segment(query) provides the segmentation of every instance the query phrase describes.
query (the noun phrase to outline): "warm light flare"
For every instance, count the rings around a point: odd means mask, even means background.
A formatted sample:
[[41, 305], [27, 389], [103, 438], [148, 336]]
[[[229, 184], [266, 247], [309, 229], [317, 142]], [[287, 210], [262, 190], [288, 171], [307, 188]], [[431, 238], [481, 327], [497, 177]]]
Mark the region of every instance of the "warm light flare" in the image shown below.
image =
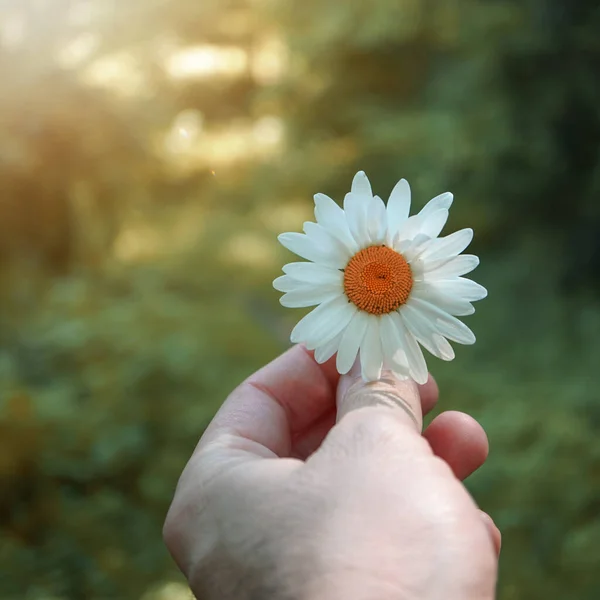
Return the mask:
[[17, 48], [23, 43], [26, 35], [26, 21], [23, 15], [15, 12], [4, 16], [0, 20], [0, 46], [10, 50]]
[[57, 62], [64, 68], [70, 69], [78, 67], [91, 57], [94, 52], [98, 49], [101, 39], [99, 35], [89, 32], [85, 32], [72, 40], [59, 51], [57, 57]]
[[130, 53], [122, 52], [100, 58], [89, 65], [81, 74], [83, 82], [90, 86], [106, 88], [124, 97], [133, 97], [141, 95], [146, 88], [147, 82], [138, 59]]
[[234, 77], [244, 72], [248, 66], [248, 55], [242, 48], [231, 46], [221, 46], [201, 45], [182, 49], [173, 53], [166, 61], [165, 68], [169, 75], [175, 79], [184, 79], [203, 78], [216, 76], [225, 77]]

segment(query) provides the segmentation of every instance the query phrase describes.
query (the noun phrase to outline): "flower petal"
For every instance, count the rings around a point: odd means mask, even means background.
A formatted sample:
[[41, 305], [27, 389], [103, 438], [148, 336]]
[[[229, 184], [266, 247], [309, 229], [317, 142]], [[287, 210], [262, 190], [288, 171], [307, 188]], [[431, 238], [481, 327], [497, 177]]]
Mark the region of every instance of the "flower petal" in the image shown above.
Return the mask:
[[386, 209], [382, 199], [378, 196], [374, 196], [369, 204], [367, 219], [367, 229], [371, 244], [376, 245], [380, 245], [386, 240], [387, 226], [387, 218]]
[[437, 281], [432, 284], [438, 290], [442, 293], [462, 298], [464, 300], [471, 302], [481, 300], [488, 296], [486, 288], [475, 282], [469, 279], [458, 277], [449, 280]]
[[439, 289], [438, 284], [441, 282], [428, 282], [416, 281], [411, 292], [411, 297], [422, 299], [431, 303], [453, 316], [467, 316], [472, 314], [476, 311], [468, 300], [444, 290]]
[[453, 194], [449, 192], [446, 192], [435, 197], [431, 200], [423, 207], [419, 213], [420, 216], [425, 216], [429, 215], [438, 210], [443, 209], [449, 210], [452, 204], [453, 200]]
[[421, 231], [422, 218], [418, 215], [413, 215], [406, 220], [400, 227], [395, 237], [395, 245], [399, 245], [408, 240], [409, 241], [413, 240]]
[[[297, 281], [315, 284], [328, 284], [333, 285], [338, 284], [343, 285], [343, 272], [339, 270], [315, 263], [307, 262], [295, 262], [284, 265], [282, 270], [290, 277]], [[290, 290], [279, 290], [282, 291], [292, 291]], [[282, 278], [278, 278], [276, 281]]]
[[367, 221], [367, 212], [369, 205], [369, 199], [351, 193], [346, 195], [344, 202], [344, 209], [348, 226], [351, 233], [359, 248], [362, 249], [370, 245], [370, 238], [368, 234]]
[[391, 243], [400, 228], [408, 218], [411, 202], [411, 192], [409, 184], [405, 179], [401, 179], [395, 186], [392, 191], [388, 200], [387, 206], [388, 226], [388, 243]]
[[315, 349], [314, 356], [315, 360], [318, 364], [322, 364], [328, 361], [338, 350], [343, 333], [344, 332], [340, 332], [334, 337], [329, 341], [324, 344], [319, 346]]
[[447, 209], [440, 209], [431, 212], [425, 215], [419, 215], [421, 219], [421, 223], [419, 233], [431, 238], [436, 238], [440, 234], [448, 219], [449, 213]]
[[[358, 309], [354, 304], [348, 302], [345, 296], [341, 296], [341, 304], [336, 310], [335, 315], [330, 318], [325, 322], [319, 323], [319, 326], [311, 331], [305, 341], [305, 344], [308, 349], [313, 350], [319, 346], [325, 344], [340, 332], [344, 330]], [[338, 299], [337, 297], [334, 301], [335, 303]]]
[[471, 242], [473, 238], [473, 230], [469, 228], [460, 230], [445, 237], [431, 240], [428, 244], [422, 255], [423, 260], [436, 260], [445, 258], [447, 259], [455, 257], [463, 251]]
[[284, 275], [277, 278], [273, 281], [273, 286], [277, 291], [284, 292], [289, 292], [297, 289], [302, 286], [296, 281], [290, 277]]
[[331, 325], [343, 320], [341, 313], [346, 311], [347, 307], [355, 305], [348, 303], [346, 296], [341, 296], [323, 303], [310, 312], [299, 321], [292, 331], [290, 338], [292, 343], [300, 343], [307, 342], [314, 339], [324, 328], [335, 329], [336, 327]]
[[414, 239], [405, 241], [398, 244], [394, 249], [403, 255], [406, 260], [410, 263], [420, 255], [426, 246], [424, 245], [431, 240], [428, 236], [419, 233]]
[[384, 365], [389, 367], [395, 373], [405, 376], [410, 375], [409, 362], [407, 355], [404, 338], [400, 334], [391, 313], [380, 316], [380, 328], [382, 347], [384, 359]]
[[281, 306], [291, 308], [302, 308], [316, 305], [333, 299], [343, 294], [339, 289], [325, 286], [311, 286], [294, 290], [284, 294], [280, 299]]
[[279, 242], [287, 249], [301, 257], [314, 262], [320, 264], [336, 268], [344, 268], [345, 264], [341, 256], [335, 256], [328, 253], [327, 249], [320, 246], [316, 246], [312, 240], [304, 234], [291, 232], [278, 235]]
[[340, 374], [346, 374], [352, 367], [356, 359], [359, 349], [364, 338], [369, 319], [369, 315], [365, 312], [361, 311], [357, 311], [348, 325], [343, 334], [340, 344], [336, 359], [336, 365], [337, 369]]
[[351, 193], [360, 197], [367, 198], [372, 198], [373, 196], [371, 185], [364, 171], [360, 171], [354, 176], [351, 188]]
[[450, 279], [466, 274], [474, 270], [479, 264], [479, 258], [474, 255], [460, 255], [447, 261], [443, 260], [437, 261], [424, 261], [424, 270], [423, 277], [425, 281], [434, 281]]
[[310, 221], [304, 223], [304, 230], [306, 234], [316, 247], [320, 248], [329, 255], [335, 259], [340, 268], [344, 268], [352, 256], [352, 253], [346, 245], [324, 228], [318, 224]]
[[360, 348], [360, 356], [362, 376], [365, 381], [375, 381], [380, 378], [383, 365], [383, 356], [380, 333], [379, 318], [369, 314], [368, 324], [364, 338]]
[[315, 217], [318, 223], [341, 241], [345, 245], [346, 245], [351, 253], [356, 253], [359, 249], [357, 244], [349, 230], [343, 209], [331, 198], [323, 194], [317, 194], [314, 196], [315, 206]]
[[407, 329], [399, 312], [391, 313], [393, 323], [397, 330], [398, 335], [403, 342], [403, 346], [405, 347], [411, 376], [416, 383], [421, 384], [425, 384], [428, 379], [428, 371], [424, 355], [415, 338]]
[[399, 311], [403, 321], [408, 330], [413, 334], [419, 343], [433, 355], [443, 360], [449, 361], [455, 357], [454, 351], [446, 339], [439, 333], [435, 327], [420, 311], [408, 303], [400, 307]]
[[474, 344], [476, 340], [475, 336], [468, 326], [456, 318], [452, 316], [433, 304], [415, 297], [409, 299], [408, 303], [422, 314], [432, 324], [432, 328], [437, 330], [443, 336], [448, 339], [464, 345], [469, 345]]

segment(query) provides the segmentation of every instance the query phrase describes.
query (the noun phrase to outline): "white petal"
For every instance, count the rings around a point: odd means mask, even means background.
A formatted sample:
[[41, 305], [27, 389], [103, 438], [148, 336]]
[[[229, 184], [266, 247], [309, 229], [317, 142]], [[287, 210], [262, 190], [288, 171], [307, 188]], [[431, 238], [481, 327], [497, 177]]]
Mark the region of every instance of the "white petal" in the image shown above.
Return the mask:
[[348, 226], [351, 233], [359, 248], [362, 249], [370, 245], [370, 238], [368, 234], [367, 221], [367, 212], [369, 205], [369, 199], [351, 193], [346, 195], [344, 202], [344, 209]]
[[285, 294], [279, 299], [282, 306], [290, 308], [300, 308], [312, 306], [331, 300], [343, 294], [340, 289], [323, 286], [312, 286], [292, 291]]
[[412, 240], [421, 232], [422, 218], [418, 215], [413, 215], [406, 220], [400, 227], [396, 236], [397, 243], [401, 243], [407, 240]]
[[403, 252], [401, 253], [410, 266], [414, 281], [417, 282], [423, 280], [426, 267], [426, 262], [422, 260], [421, 256], [430, 239], [426, 236], [422, 234], [418, 234], [410, 244], [403, 244], [408, 248]]
[[443, 360], [452, 360], [455, 355], [453, 349], [445, 338], [438, 332], [433, 324], [418, 310], [407, 303], [401, 307], [399, 311], [403, 321], [408, 330], [413, 334], [420, 344], [428, 350], [433, 355]]
[[432, 326], [432, 329], [436, 329], [441, 335], [451, 340], [461, 344], [470, 345], [475, 343], [476, 339], [474, 334], [464, 323], [429, 302], [414, 297], [409, 299], [408, 304], [420, 312], [424, 317], [428, 319]]
[[343, 209], [331, 198], [323, 194], [317, 194], [314, 196], [315, 206], [315, 217], [318, 223], [326, 229], [348, 247], [349, 251], [353, 254], [357, 252], [359, 248], [349, 230]]
[[471, 242], [473, 238], [473, 229], [467, 228], [456, 232], [445, 237], [431, 240], [422, 255], [423, 260], [435, 260], [454, 257], [461, 253]]
[[453, 201], [453, 193], [446, 192], [437, 196], [428, 202], [422, 209], [419, 213], [419, 215], [424, 216], [431, 214], [436, 211], [442, 209], [448, 210], [451, 206]]
[[386, 240], [387, 226], [387, 217], [385, 205], [380, 197], [374, 196], [369, 204], [367, 226], [368, 233], [370, 241], [373, 245], [380, 245]]
[[461, 297], [438, 288], [438, 282], [420, 282], [416, 281], [411, 292], [411, 296], [425, 300], [437, 306], [449, 314], [455, 316], [467, 316], [473, 314], [475, 310], [471, 303], [467, 300]]
[[342, 296], [321, 304], [301, 319], [293, 329], [290, 338], [292, 343], [301, 343], [314, 339], [315, 335], [325, 328], [330, 327], [332, 323], [342, 320], [340, 316], [345, 311], [346, 307], [355, 305], [348, 303], [346, 296]]
[[338, 222], [338, 220], [343, 219], [343, 210], [333, 199], [326, 195], [321, 193], [314, 194], [315, 210], [314, 209], [315, 217], [320, 224], [327, 227]]
[[[344, 330], [358, 309], [354, 304], [348, 302], [344, 295], [341, 300], [343, 303], [330, 318], [324, 320], [314, 329], [310, 332], [305, 342], [306, 348], [313, 350], [319, 346], [328, 342], [339, 333]], [[337, 297], [333, 302], [337, 302]]]
[[398, 252], [401, 253], [409, 263], [419, 256], [425, 248], [425, 244], [430, 241], [429, 237], [419, 233], [414, 239], [401, 242], [393, 248]]
[[285, 275], [276, 278], [273, 282], [273, 287], [277, 290], [281, 292], [288, 292], [293, 291], [302, 287], [300, 283], [292, 278]]
[[451, 295], [462, 299], [471, 302], [477, 301], [483, 299], [487, 296], [487, 292], [486, 288], [469, 279], [459, 277], [453, 279], [441, 281], [437, 281], [433, 283], [436, 289], [445, 294]]
[[335, 268], [344, 268], [346, 263], [341, 256], [335, 256], [328, 253], [326, 249], [315, 245], [313, 241], [304, 234], [291, 232], [278, 235], [278, 240], [287, 249], [301, 257], [317, 263]]
[[[343, 275], [342, 271], [311, 262], [296, 262], [283, 265], [283, 271], [296, 281], [317, 284], [343, 285]], [[287, 289], [279, 291], [292, 291]]]
[[380, 330], [384, 360], [384, 365], [388, 366], [394, 372], [404, 376], [409, 375], [409, 362], [406, 351], [404, 339], [400, 334], [391, 314], [385, 314], [380, 317]]
[[401, 179], [393, 189], [387, 203], [388, 228], [389, 236], [388, 243], [391, 243], [400, 228], [408, 218], [411, 201], [411, 192], [409, 184], [405, 179]]
[[433, 281], [449, 279], [466, 274], [474, 270], [479, 264], [479, 258], [474, 255], [460, 255], [448, 261], [444, 260], [438, 261], [425, 261], [424, 268], [424, 281]]
[[343, 334], [336, 359], [336, 365], [337, 369], [340, 374], [346, 374], [352, 367], [356, 359], [359, 349], [364, 337], [369, 320], [369, 315], [365, 312], [361, 311], [357, 311], [348, 325]]
[[339, 346], [343, 333], [344, 332], [340, 332], [328, 342], [316, 348], [314, 353], [315, 361], [320, 364], [322, 364], [329, 360], [338, 350]]
[[407, 329], [399, 312], [395, 312], [390, 314], [398, 334], [406, 350], [411, 376], [416, 383], [425, 384], [428, 379], [428, 371], [425, 359], [422, 351], [413, 335]]
[[319, 248], [332, 257], [335, 257], [336, 263], [340, 265], [340, 268], [344, 268], [352, 256], [352, 253], [346, 245], [324, 228], [318, 224], [313, 222], [304, 222], [304, 231], [314, 245]]
[[349, 308], [341, 313], [339, 319], [331, 324], [328, 328], [324, 328], [310, 340], [305, 343], [307, 349], [314, 350], [318, 347], [326, 344], [339, 333], [344, 331], [355, 312], [358, 310], [354, 305], [349, 305]]
[[375, 316], [370, 315], [368, 321], [366, 333], [360, 348], [360, 356], [362, 376], [365, 381], [375, 381], [380, 378], [383, 365], [383, 356], [380, 333], [379, 322], [379, 318]]
[[360, 197], [365, 197], [369, 198], [373, 197], [371, 185], [364, 171], [360, 171], [354, 176], [351, 188], [351, 193]]
[[435, 238], [440, 234], [448, 219], [449, 213], [447, 209], [440, 209], [419, 217], [422, 219], [419, 233], [431, 238]]
[[452, 361], [455, 357], [455, 352], [448, 340], [440, 334], [434, 334], [433, 337], [437, 349], [439, 353], [437, 356], [441, 359], [445, 361]]

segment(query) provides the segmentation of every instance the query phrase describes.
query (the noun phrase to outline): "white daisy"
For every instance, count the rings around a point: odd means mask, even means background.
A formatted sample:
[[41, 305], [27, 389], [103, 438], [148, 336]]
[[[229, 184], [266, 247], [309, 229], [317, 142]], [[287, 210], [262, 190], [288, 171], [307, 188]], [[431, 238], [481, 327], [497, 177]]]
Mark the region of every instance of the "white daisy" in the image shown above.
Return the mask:
[[274, 287], [284, 293], [280, 301], [286, 307], [318, 306], [297, 323], [291, 334], [292, 343], [302, 343], [315, 352], [315, 359], [321, 364], [337, 353], [336, 364], [341, 375], [349, 372], [359, 354], [363, 378], [367, 381], [378, 380], [383, 369], [390, 369], [400, 378], [411, 378], [418, 383], [427, 382], [428, 370], [420, 345], [442, 360], [452, 360], [455, 354], [448, 340], [463, 344], [474, 344], [474, 333], [456, 317], [475, 313], [472, 303], [487, 296], [486, 288], [462, 276], [477, 268], [480, 259], [473, 255], [460, 255], [473, 239], [473, 229], [463, 229], [445, 237], [438, 237], [446, 222], [454, 195], [445, 193], [433, 198], [417, 215], [409, 216], [411, 194], [408, 182], [402, 178], [394, 188], [386, 206], [380, 197], [374, 196], [367, 176], [361, 170], [354, 178], [350, 193], [345, 196], [343, 209], [325, 194], [314, 195], [316, 222], [305, 222], [304, 233], [283, 233], [278, 239], [284, 247], [310, 262], [295, 262], [283, 266], [284, 275], [274, 281]]

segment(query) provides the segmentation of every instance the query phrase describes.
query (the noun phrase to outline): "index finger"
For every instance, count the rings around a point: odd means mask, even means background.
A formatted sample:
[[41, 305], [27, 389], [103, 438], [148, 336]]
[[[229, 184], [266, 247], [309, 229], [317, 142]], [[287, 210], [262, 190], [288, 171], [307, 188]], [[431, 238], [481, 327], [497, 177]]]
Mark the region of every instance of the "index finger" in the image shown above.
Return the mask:
[[251, 376], [232, 392], [214, 418], [200, 441], [198, 448], [218, 439], [228, 439], [238, 447], [258, 456], [290, 456], [293, 436], [305, 430], [327, 413], [335, 410], [335, 395], [339, 376], [333, 359], [320, 366], [314, 359], [313, 354], [303, 346], [296, 345]]

